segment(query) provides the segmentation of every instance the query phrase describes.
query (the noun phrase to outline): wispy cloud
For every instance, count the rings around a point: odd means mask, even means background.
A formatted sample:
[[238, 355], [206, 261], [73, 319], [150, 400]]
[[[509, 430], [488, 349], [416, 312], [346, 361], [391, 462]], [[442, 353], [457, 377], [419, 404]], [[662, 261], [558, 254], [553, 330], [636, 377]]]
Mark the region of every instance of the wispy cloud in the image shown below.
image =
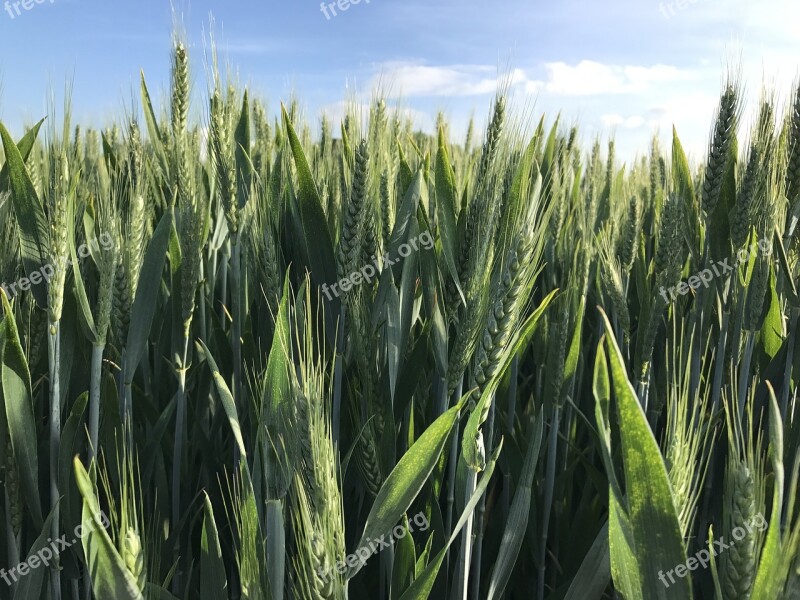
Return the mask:
[[641, 115], [635, 115], [627, 117], [617, 114], [605, 114], [601, 116], [601, 121], [605, 127], [610, 128], [621, 127], [627, 129], [637, 129], [645, 125], [646, 121]]
[[515, 69], [504, 75], [493, 65], [434, 65], [411, 62], [390, 62], [380, 65], [380, 74], [373, 79], [373, 88], [381, 81], [391, 81], [393, 94], [408, 97], [434, 97], [438, 96], [461, 97], [493, 94], [502, 83], [512, 85], [523, 85], [526, 92], [532, 94], [545, 93], [563, 96], [584, 96], [645, 93], [662, 85], [695, 79], [693, 72], [669, 65], [659, 64], [650, 66], [638, 65], [616, 65], [587, 60], [583, 60], [575, 64], [563, 62], [551, 62], [543, 64], [544, 77], [537, 78], [531, 75], [532, 70]]
[[497, 67], [485, 65], [458, 65], [434, 66], [415, 63], [414, 62], [386, 62], [379, 67], [379, 72], [373, 80], [373, 88], [385, 81], [390, 82], [392, 95], [408, 97], [435, 97], [440, 96], [457, 97], [493, 94], [506, 79], [512, 84], [526, 80], [524, 72], [518, 69], [513, 70], [508, 77], [498, 73]]

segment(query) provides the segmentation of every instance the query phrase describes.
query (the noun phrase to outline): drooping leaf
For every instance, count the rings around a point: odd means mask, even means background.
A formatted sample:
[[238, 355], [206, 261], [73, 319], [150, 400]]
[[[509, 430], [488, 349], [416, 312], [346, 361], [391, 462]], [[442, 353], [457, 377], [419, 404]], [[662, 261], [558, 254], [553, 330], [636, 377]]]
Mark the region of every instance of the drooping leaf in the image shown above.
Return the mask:
[[75, 455], [80, 454], [86, 444], [86, 410], [90, 393], [84, 392], [75, 400], [69, 416], [63, 426], [60, 447], [58, 488], [62, 496], [60, 516], [65, 529], [74, 528], [81, 520], [81, 513], [82, 501], [78, 504], [72, 488], [74, 484], [73, 471], [73, 459]]
[[[16, 145], [22, 158], [23, 162], [27, 161], [33, 148], [40, 129], [45, 119], [43, 118], [24, 134], [24, 135]], [[0, 170], [0, 194], [9, 188], [9, 170], [7, 162]]]
[[[31, 280], [31, 289], [38, 306], [43, 309], [48, 307], [47, 288], [47, 279], [43, 277], [44, 270], [50, 259], [50, 243], [49, 230], [42, 205], [25, 167], [24, 161], [19, 149], [13, 141], [5, 127], [0, 122], [0, 132], [8, 170], [8, 180], [14, 212], [17, 220], [20, 240], [20, 252], [25, 272]], [[39, 283], [34, 283], [35, 278]]]
[[689, 247], [694, 254], [700, 254], [700, 210], [697, 201], [689, 165], [675, 127], [673, 125], [672, 166], [673, 184], [676, 191], [684, 208], [683, 213], [685, 225], [683, 229]]
[[282, 114], [297, 172], [299, 185], [297, 196], [304, 239], [299, 241], [313, 281], [318, 286], [325, 284], [332, 285], [336, 280], [336, 270], [334, 258], [334, 247], [322, 207], [322, 203], [307, 160], [300, 141], [295, 132], [284, 106], [282, 104]]
[[493, 566], [487, 596], [487, 600], [501, 597], [509, 581], [520, 552], [527, 530], [530, 511], [533, 481], [542, 441], [544, 425], [544, 418], [540, 415], [533, 428], [533, 436], [529, 443], [522, 470], [520, 482], [514, 495], [498, 555]]
[[767, 298], [768, 305], [765, 318], [760, 333], [760, 342], [767, 356], [773, 358], [779, 351], [783, 342], [784, 332], [784, 327], [783, 314], [780, 301], [776, 287], [776, 279], [774, 267], [770, 266], [769, 287]]
[[620, 590], [623, 598], [635, 600], [644, 600], [640, 570], [637, 560], [637, 551], [631, 525], [623, 507], [612, 492], [609, 497], [609, 513], [608, 542], [611, 574], [615, 587]]
[[291, 482], [295, 465], [289, 465], [272, 455], [274, 450], [280, 448], [289, 441], [289, 434], [284, 425], [293, 401], [291, 347], [292, 341], [291, 337], [290, 310], [291, 290], [287, 275], [284, 280], [283, 291], [276, 318], [272, 344], [267, 364], [262, 392], [259, 431], [269, 437], [259, 442], [268, 446], [269, 495], [274, 498], [283, 498]]
[[235, 157], [238, 207], [243, 208], [249, 197], [252, 178], [252, 166], [250, 158], [250, 151], [251, 147], [250, 142], [250, 109], [247, 90], [245, 90], [239, 120], [234, 135], [235, 145]]
[[5, 316], [0, 325], [0, 344], [2, 348], [2, 396], [9, 435], [19, 475], [23, 493], [26, 499], [25, 505], [28, 509], [36, 527], [41, 528], [43, 520], [38, 485], [39, 463], [38, 456], [37, 437], [30, 372], [20, 341], [14, 316], [6, 295], [0, 291]]
[[144, 600], [143, 594], [123, 560], [106, 530], [102, 511], [96, 496], [94, 484], [77, 456], [74, 461], [76, 480], [83, 499], [82, 543], [88, 564], [88, 571], [91, 577], [93, 593], [99, 598], [114, 598], [114, 600]]
[[[773, 503], [766, 535], [751, 595], [753, 599], [779, 598], [793, 562], [792, 558], [795, 552], [785, 547], [786, 537], [782, 531], [782, 517], [784, 498], [785, 472], [783, 462], [784, 449], [783, 430], [783, 423], [772, 385], [766, 382], [769, 394], [769, 413], [770, 453], [774, 477], [772, 499]], [[797, 492], [793, 489], [792, 494]]]
[[[369, 514], [360, 540], [356, 548], [368, 547], [368, 539], [379, 539], [395, 526], [417, 496], [436, 465], [462, 408], [463, 401], [447, 411], [434, 421], [400, 460], [383, 484], [374, 502]], [[361, 567], [357, 566], [349, 572], [348, 579], [352, 578]]]
[[[47, 567], [54, 563], [57, 558], [48, 559], [48, 564], [41, 560], [47, 557], [39, 551], [52, 546], [51, 537], [51, 524], [56, 511], [55, 507], [50, 513], [42, 526], [40, 534], [33, 543], [26, 555], [29, 568], [28, 573], [20, 579], [16, 590], [13, 596], [14, 600], [28, 600], [40, 598], [45, 578], [49, 571]], [[50, 555], [54, 554], [51, 548]]]
[[160, 130], [147, 86], [145, 80], [143, 70], [140, 74], [140, 93], [145, 120], [150, 142], [157, 159], [157, 163], [161, 170], [162, 176], [166, 176], [168, 169], [166, 154], [164, 147], [164, 135]]
[[540, 319], [557, 293], [556, 289], [541, 301], [539, 306], [526, 320], [512, 338], [501, 355], [497, 373], [485, 387], [464, 428], [464, 433], [462, 443], [462, 454], [467, 467], [480, 472], [484, 467], [485, 457], [483, 453], [483, 446], [481, 428], [488, 416], [491, 401], [497, 388], [502, 380], [513, 359], [522, 349], [526, 347], [537, 326]]
[[[409, 534], [404, 536], [395, 543], [395, 552], [394, 563], [392, 571], [392, 579], [391, 600], [397, 600], [403, 593], [413, 582], [416, 576], [416, 551], [414, 541], [411, 535]], [[403, 516], [403, 526], [406, 531], [410, 530], [407, 516]]]
[[247, 451], [243, 441], [238, 413], [234, 399], [232, 394], [225, 379], [220, 372], [211, 352], [203, 341], [199, 340], [197, 343], [198, 349], [203, 355], [208, 363], [217, 390], [222, 404], [230, 425], [233, 436], [242, 458], [246, 464], [247, 455]]
[[687, 600], [692, 598], [691, 580], [680, 578], [667, 588], [659, 579], [659, 574], [686, 562], [686, 551], [684, 547], [676, 508], [665, 463], [638, 398], [627, 376], [621, 352], [613, 335], [613, 329], [605, 314], [601, 311], [606, 331], [606, 344], [608, 351], [612, 386], [616, 400], [625, 478], [627, 511], [635, 547], [635, 555], [644, 598]]
[[456, 539], [474, 511], [487, 488], [492, 476], [503, 445], [503, 439], [501, 438], [486, 467], [485, 471], [465, 507], [459, 520], [446, 544], [434, 558], [417, 577], [411, 586], [405, 592], [399, 600], [428, 600], [440, 569], [447, 555], [447, 551]]
[[84, 283], [84, 279], [80, 267], [80, 263], [78, 259], [74, 231], [71, 231], [69, 237], [69, 249], [75, 276], [73, 277], [76, 295], [78, 302], [78, 313], [81, 323], [90, 342], [93, 344], [99, 343], [99, 337], [94, 320]]
[[172, 211], [167, 210], [156, 228], [145, 253], [142, 267], [131, 312], [131, 318], [126, 347], [125, 382], [128, 386], [132, 383], [134, 374], [144, 353], [157, 307], [157, 300], [159, 293], [171, 234], [174, 230]]
[[201, 541], [200, 570], [200, 600], [214, 600], [227, 597], [227, 580], [213, 508], [209, 496], [204, 494], [204, 517]]
[[458, 270], [456, 264], [456, 256], [458, 239], [457, 222], [457, 211], [458, 193], [454, 171], [451, 165], [444, 133], [444, 130], [440, 128], [439, 132], [435, 174], [436, 190], [436, 213], [438, 224], [439, 235], [442, 245], [442, 251], [448, 271], [454, 282], [463, 302], [466, 302], [458, 277]]
[[609, 550], [609, 543], [608, 522], [606, 522], [601, 529], [571, 583], [564, 600], [600, 600], [603, 596], [611, 578]]

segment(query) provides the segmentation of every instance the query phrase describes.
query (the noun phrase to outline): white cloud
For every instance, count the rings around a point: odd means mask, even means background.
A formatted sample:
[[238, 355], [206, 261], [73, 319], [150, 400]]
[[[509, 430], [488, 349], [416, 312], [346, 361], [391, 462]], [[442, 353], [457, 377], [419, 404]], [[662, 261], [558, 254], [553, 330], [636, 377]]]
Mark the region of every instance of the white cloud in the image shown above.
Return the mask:
[[569, 96], [579, 96], [613, 94], [628, 94], [644, 92], [653, 88], [654, 86], [689, 79], [690, 74], [673, 66], [658, 64], [650, 67], [609, 65], [589, 60], [584, 60], [573, 66], [563, 62], [546, 63], [547, 77], [546, 82], [529, 82], [526, 87], [529, 91], [543, 89], [550, 93]]
[[465, 65], [431, 66], [407, 62], [390, 62], [381, 65], [380, 74], [373, 80], [373, 87], [378, 87], [382, 81], [390, 81], [394, 95], [401, 95], [405, 97], [425, 97], [444, 96], [455, 97], [493, 94], [499, 85], [508, 80], [510, 84], [520, 83], [527, 80], [523, 70], [515, 69], [509, 75], [498, 74], [498, 68], [486, 65]]
[[[677, 93], [667, 96], [660, 95], [657, 100], [642, 100], [641, 108], [633, 108], [632, 112], [627, 114], [611, 113], [602, 114], [598, 121], [601, 126], [600, 131], [607, 133], [629, 131], [632, 136], [637, 129], [635, 141], [631, 146], [631, 150], [645, 150], [643, 132], [660, 133], [661, 141], [669, 147], [673, 124], [676, 128], [684, 149], [691, 158], [700, 159], [705, 155], [709, 133], [713, 123], [713, 117], [719, 98], [711, 93], [694, 92], [686, 94]], [[634, 139], [626, 136], [625, 141], [634, 141]]]
[[522, 85], [527, 94], [547, 93], [566, 96], [580, 96], [641, 93], [655, 89], [659, 86], [692, 79], [694, 74], [669, 65], [659, 64], [651, 66], [605, 64], [589, 60], [583, 60], [573, 66], [564, 62], [551, 62], [544, 65], [546, 75], [544, 79], [536, 79], [520, 68], [499, 75], [497, 67], [486, 65], [449, 65], [435, 66], [409, 62], [388, 62], [380, 66], [379, 74], [374, 77], [372, 87], [382, 87], [382, 82], [391, 81], [392, 93], [406, 97], [460, 97], [493, 94], [503, 83], [511, 86]]
[[617, 114], [605, 114], [601, 116], [601, 123], [607, 128], [612, 128], [621, 127], [625, 129], [637, 129], [646, 124], [646, 119], [640, 115], [634, 115], [627, 117]]
[[606, 114], [601, 116], [601, 121], [605, 127], [609, 128], [613, 128], [623, 124], [626, 118], [621, 115], [617, 114]]
[[624, 126], [629, 129], [637, 129], [645, 124], [645, 119], [639, 115], [635, 115], [626, 119]]
[[[620, 64], [587, 59], [569, 63], [565, 61], [549, 62], [534, 68], [501, 71], [495, 66], [474, 64], [434, 65], [415, 61], [383, 63], [374, 69], [371, 89], [379, 88], [392, 96], [406, 98], [414, 108], [429, 111], [415, 115], [415, 122], [425, 130], [432, 130], [435, 112], [442, 98], [451, 98], [447, 106], [463, 106], [479, 95], [487, 100], [504, 84], [531, 100], [535, 98], [537, 110], [551, 115], [559, 112], [577, 119], [584, 131], [616, 135], [619, 143], [618, 152], [630, 155], [648, 147], [648, 138], [657, 132], [665, 144], [669, 144], [674, 123], [687, 154], [699, 161], [707, 150], [708, 137], [725, 72], [725, 65], [715, 66], [712, 61], [636, 64], [632, 61]], [[743, 80], [748, 83], [742, 129], [743, 134], [747, 132], [758, 108], [759, 83], [763, 81], [767, 86], [776, 85], [785, 92], [793, 88], [788, 84], [796, 72], [793, 60], [773, 51], [761, 59], [743, 65]]]

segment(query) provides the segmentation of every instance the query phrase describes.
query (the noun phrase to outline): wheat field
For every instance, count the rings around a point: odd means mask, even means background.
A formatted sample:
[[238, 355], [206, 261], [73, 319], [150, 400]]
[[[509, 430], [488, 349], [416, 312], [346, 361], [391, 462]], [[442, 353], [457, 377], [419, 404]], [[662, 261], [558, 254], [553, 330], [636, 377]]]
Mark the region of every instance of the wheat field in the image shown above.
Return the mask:
[[353, 104], [341, 123], [307, 120], [294, 100], [273, 119], [265, 103], [214, 70], [202, 105], [193, 104], [190, 81], [204, 66], [176, 36], [168, 106], [155, 106], [142, 75], [138, 117], [123, 117], [99, 130], [72, 122], [69, 104], [14, 139], [0, 124], [0, 272], [3, 310], [0, 325], [0, 578], [0, 600], [251, 599], [660, 599], [800, 599], [800, 429], [798, 425], [800, 220], [800, 87], [787, 107], [765, 92], [753, 123], [744, 122], [742, 83], [732, 74], [723, 86], [705, 157], [690, 164], [675, 130], [670, 148], [654, 141], [631, 163], [554, 115], [532, 115], [515, 107], [501, 85], [483, 132], [471, 122], [465, 139], [454, 139], [443, 115], [434, 136], [415, 131], [410, 120], [378, 95], [366, 111]]

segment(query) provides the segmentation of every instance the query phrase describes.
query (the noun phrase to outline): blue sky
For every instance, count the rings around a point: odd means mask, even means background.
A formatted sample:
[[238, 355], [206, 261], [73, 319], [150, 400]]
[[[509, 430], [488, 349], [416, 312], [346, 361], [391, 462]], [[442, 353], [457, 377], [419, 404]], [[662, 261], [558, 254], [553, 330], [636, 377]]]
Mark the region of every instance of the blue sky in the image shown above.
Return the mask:
[[672, 0], [618, 0], [614, 1], [460, 0], [364, 0], [326, 19], [318, 0], [193, 0], [40, 0], [27, 10], [0, 2], [0, 118], [16, 131], [47, 113], [47, 99], [54, 94], [59, 107], [66, 82], [71, 81], [75, 120], [99, 126], [124, 113], [137, 96], [139, 70], [143, 70], [155, 99], [164, 99], [168, 90], [170, 39], [176, 21], [186, 33], [191, 49], [196, 118], [206, 106], [208, 40], [213, 32], [223, 58], [241, 82], [266, 100], [272, 112], [295, 93], [309, 116], [316, 120], [323, 111], [339, 119], [346, 99], [364, 103], [380, 81], [422, 129], [430, 130], [439, 109], [451, 117], [455, 136], [463, 132], [470, 113], [483, 123], [499, 77], [510, 77], [515, 105], [554, 117], [560, 110], [566, 123], [579, 123], [585, 144], [599, 134], [605, 142], [613, 132], [621, 158], [648, 149], [650, 137], [658, 130], [666, 139], [674, 123], [688, 151], [698, 158], [703, 153], [726, 65], [740, 63], [752, 109], [765, 83], [786, 98], [800, 66], [800, 6], [791, 0]]

